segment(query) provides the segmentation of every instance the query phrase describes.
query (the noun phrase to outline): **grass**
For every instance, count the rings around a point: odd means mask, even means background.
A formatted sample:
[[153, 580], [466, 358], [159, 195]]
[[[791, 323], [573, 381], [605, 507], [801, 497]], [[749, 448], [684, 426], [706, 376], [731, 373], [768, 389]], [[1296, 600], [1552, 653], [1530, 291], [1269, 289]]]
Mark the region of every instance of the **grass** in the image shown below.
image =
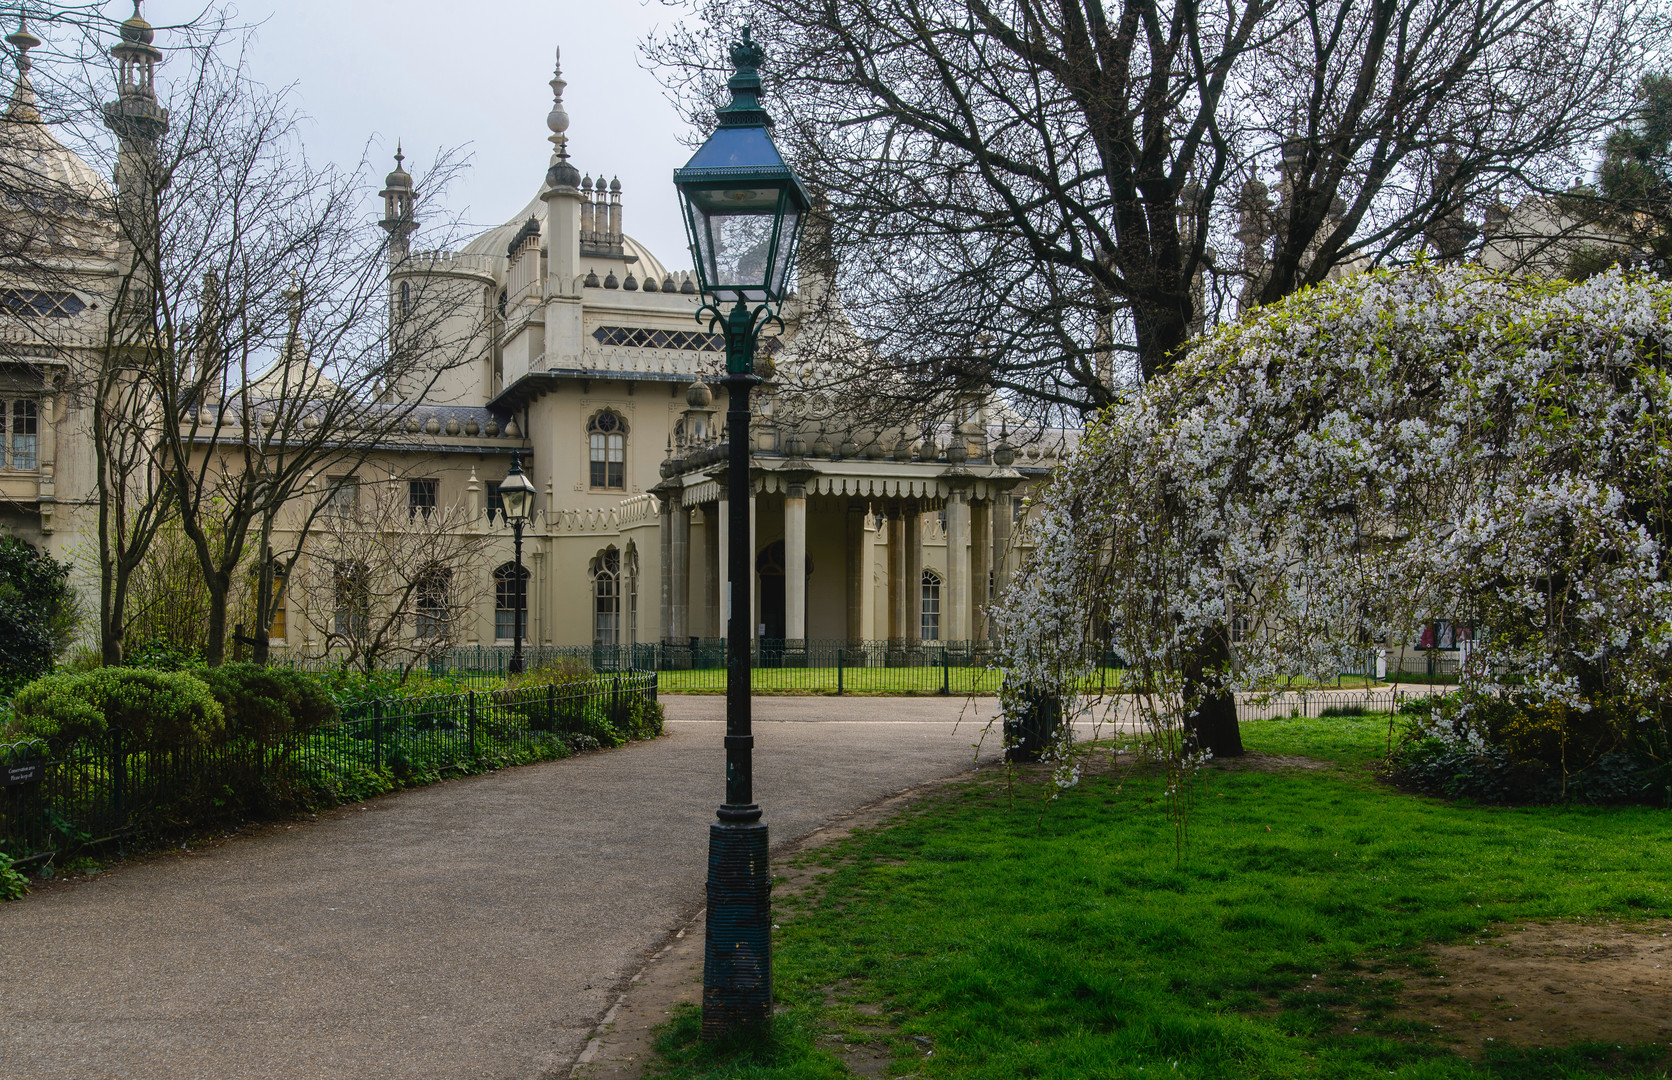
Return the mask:
[[1243, 737], [1252, 750], [1332, 761], [1321, 770], [1212, 772], [1197, 792], [1182, 863], [1156, 778], [1093, 776], [1046, 808], [1035, 786], [1009, 791], [1000, 774], [977, 779], [913, 809], [885, 827], [815, 854], [832, 869], [820, 891], [777, 903], [776, 974], [781, 1016], [772, 1037], [751, 1045], [710, 1049], [696, 1040], [696, 1013], [679, 1014], [662, 1032], [660, 1075], [685, 1080], [845, 1077], [833, 1037], [885, 1046], [894, 1057], [888, 1076], [995, 1078], [1404, 1078], [1410, 1080], [1664, 1076], [1666, 1046], [1497, 1049], [1467, 1059], [1443, 1036], [1399, 1018], [1401, 980], [1429, 971], [1427, 945], [1479, 937], [1501, 923], [1540, 919], [1637, 919], [1672, 915], [1672, 817], [1645, 808], [1493, 808], [1443, 804], [1385, 788], [1363, 767], [1385, 750], [1387, 717], [1247, 723]]

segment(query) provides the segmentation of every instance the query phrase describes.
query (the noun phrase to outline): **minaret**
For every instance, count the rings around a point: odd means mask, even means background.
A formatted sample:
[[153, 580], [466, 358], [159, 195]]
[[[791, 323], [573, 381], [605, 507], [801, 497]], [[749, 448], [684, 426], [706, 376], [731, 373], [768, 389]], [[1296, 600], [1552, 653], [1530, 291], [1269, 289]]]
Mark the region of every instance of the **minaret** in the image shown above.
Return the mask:
[[414, 215], [415, 194], [411, 176], [404, 169], [404, 154], [398, 141], [394, 170], [386, 176], [385, 189], [380, 192], [385, 204], [385, 216], [379, 223], [390, 235], [389, 262], [392, 269], [405, 260], [409, 252], [409, 238], [419, 225]]
[[[140, 13], [140, 0], [134, 0], [134, 13], [119, 26], [120, 42], [109, 50], [118, 65], [118, 98], [102, 107], [105, 124], [118, 138], [119, 144], [115, 178], [118, 196], [117, 210], [122, 223], [120, 246], [123, 262], [131, 261], [135, 249], [154, 249], [160, 240], [155, 234], [157, 214], [156, 204], [165, 179], [155, 175], [157, 145], [169, 128], [169, 112], [158, 103], [154, 79], [155, 69], [163, 54], [153, 46], [154, 30]], [[149, 290], [145, 282], [133, 281], [129, 294], [138, 311], [147, 311]]]
[[154, 80], [155, 67], [162, 60], [162, 52], [153, 46], [154, 30], [140, 14], [140, 0], [134, 0], [134, 13], [119, 26], [120, 42], [109, 51], [118, 64], [118, 99], [105, 104], [103, 111], [106, 126], [117, 135], [121, 143], [117, 175], [118, 190], [128, 193], [130, 186], [123, 181], [142, 179], [153, 161], [157, 143], [169, 128], [169, 111], [158, 104]]
[[34, 123], [39, 121], [30, 74], [32, 63], [28, 56], [29, 50], [40, 45], [41, 41], [28, 32], [25, 18], [20, 14], [18, 30], [6, 37], [6, 41], [18, 50], [17, 62], [18, 74], [5, 117], [11, 122]]

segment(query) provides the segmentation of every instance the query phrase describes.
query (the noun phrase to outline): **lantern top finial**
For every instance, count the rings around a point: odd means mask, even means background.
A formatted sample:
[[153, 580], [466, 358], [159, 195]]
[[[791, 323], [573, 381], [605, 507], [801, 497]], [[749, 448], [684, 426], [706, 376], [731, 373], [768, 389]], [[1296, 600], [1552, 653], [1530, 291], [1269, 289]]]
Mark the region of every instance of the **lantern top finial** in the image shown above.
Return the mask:
[[738, 40], [731, 43], [729, 55], [735, 70], [727, 84], [732, 96], [731, 102], [717, 112], [720, 127], [773, 127], [773, 120], [760, 103], [762, 84], [758, 71], [767, 58], [764, 49], [751, 38], [749, 28], [745, 25]]

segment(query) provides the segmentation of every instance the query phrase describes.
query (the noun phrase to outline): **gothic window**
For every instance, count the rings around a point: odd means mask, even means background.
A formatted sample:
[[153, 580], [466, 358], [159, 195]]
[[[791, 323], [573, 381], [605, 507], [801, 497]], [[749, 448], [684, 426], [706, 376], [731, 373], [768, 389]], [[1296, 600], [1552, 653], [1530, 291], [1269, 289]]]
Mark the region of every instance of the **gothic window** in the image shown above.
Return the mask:
[[923, 570], [921, 582], [921, 639], [929, 641], [940, 641], [941, 591], [941, 578], [933, 571]]
[[369, 571], [363, 563], [345, 562], [336, 565], [334, 577], [334, 631], [337, 636], [353, 639], [363, 638], [368, 631], [370, 615], [370, 588]]
[[421, 515], [427, 518], [433, 514], [437, 505], [439, 481], [435, 479], [419, 479], [409, 481], [409, 517], [414, 519]]
[[418, 579], [415, 590], [416, 598], [415, 635], [421, 639], [445, 639], [448, 635], [448, 614], [451, 579], [451, 572], [443, 567], [432, 567]]
[[523, 639], [527, 640], [526, 600], [527, 584], [530, 574], [526, 567], [520, 568], [513, 562], [507, 562], [498, 567], [494, 572], [495, 610], [495, 636], [497, 640], [510, 641], [514, 638], [516, 613], [520, 602], [523, 606], [524, 614]]
[[625, 489], [625, 468], [624, 461], [626, 424], [615, 412], [604, 411], [595, 415], [588, 425], [590, 487], [606, 489]]
[[38, 423], [37, 402], [28, 399], [9, 402], [9, 416], [7, 403], [0, 400], [0, 464], [15, 470], [32, 470], [38, 468]]
[[486, 513], [489, 524], [495, 523], [496, 518], [504, 518], [504, 505], [498, 481], [491, 480], [486, 483]]
[[402, 319], [408, 318], [410, 312], [410, 308], [411, 294], [410, 283], [404, 281], [400, 283], [399, 298], [399, 314]]
[[590, 567], [592, 582], [595, 645], [615, 645], [620, 643], [621, 564], [618, 551], [610, 546], [592, 560]]
[[1230, 629], [1230, 640], [1232, 644], [1239, 644], [1247, 640], [1248, 635], [1249, 621], [1246, 616], [1239, 615], [1232, 618]]

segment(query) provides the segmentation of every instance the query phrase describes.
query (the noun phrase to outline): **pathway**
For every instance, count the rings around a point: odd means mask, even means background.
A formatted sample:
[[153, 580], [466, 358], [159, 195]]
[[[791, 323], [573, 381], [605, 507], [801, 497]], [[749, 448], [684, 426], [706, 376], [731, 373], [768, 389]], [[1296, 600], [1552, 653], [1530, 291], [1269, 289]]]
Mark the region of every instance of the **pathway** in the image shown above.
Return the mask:
[[[654, 944], [700, 905], [706, 862], [706, 830], [723, 787], [722, 700], [667, 695], [668, 734], [654, 742], [417, 789], [192, 853], [155, 859], [83, 881], [57, 885], [0, 908], [0, 1077], [253, 1080], [260, 1078], [535, 1078], [564, 1075], [595, 1025]], [[991, 697], [969, 703], [982, 717], [953, 726], [966, 702], [956, 698], [757, 698], [756, 794], [778, 843], [804, 835], [831, 818], [905, 787], [970, 767]], [[981, 751], [984, 763], [998, 760], [996, 732]]]

